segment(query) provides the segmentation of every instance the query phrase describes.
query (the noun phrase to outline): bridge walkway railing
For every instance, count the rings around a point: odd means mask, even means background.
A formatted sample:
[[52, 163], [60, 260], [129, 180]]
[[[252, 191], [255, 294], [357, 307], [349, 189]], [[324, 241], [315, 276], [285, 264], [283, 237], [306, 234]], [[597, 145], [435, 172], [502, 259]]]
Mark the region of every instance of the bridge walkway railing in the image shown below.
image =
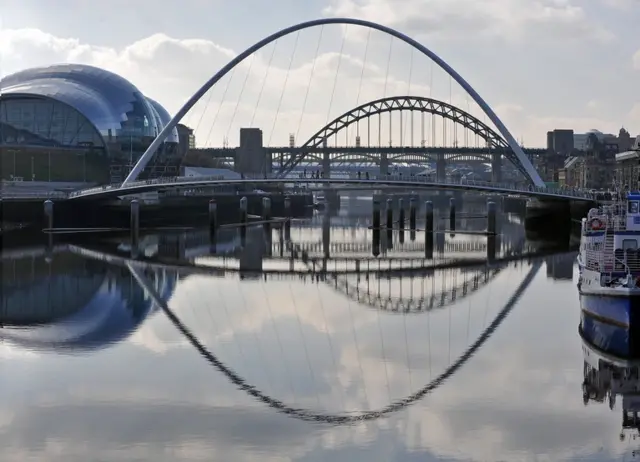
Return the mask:
[[242, 179], [228, 179], [219, 175], [211, 176], [187, 177], [173, 177], [131, 182], [122, 188], [122, 183], [117, 183], [71, 192], [68, 197], [72, 198], [120, 189], [130, 189], [140, 186], [165, 185], [177, 184], [181, 186], [185, 185], [219, 181], [223, 184], [236, 183], [246, 183], [266, 181], [284, 183], [338, 183], [342, 180], [349, 182], [357, 181], [363, 184], [390, 181], [397, 183], [400, 182], [407, 186], [425, 184], [432, 186], [478, 187], [480, 189], [494, 190], [498, 192], [517, 194], [522, 193], [529, 195], [535, 193], [542, 195], [568, 199], [574, 198], [598, 200], [595, 193], [577, 188], [559, 188], [539, 187], [531, 185], [522, 185], [515, 183], [500, 183], [463, 179], [457, 182], [432, 180], [427, 177], [419, 176], [387, 175], [371, 175], [368, 179], [362, 178], [281, 178], [274, 174], [266, 175], [244, 175]]

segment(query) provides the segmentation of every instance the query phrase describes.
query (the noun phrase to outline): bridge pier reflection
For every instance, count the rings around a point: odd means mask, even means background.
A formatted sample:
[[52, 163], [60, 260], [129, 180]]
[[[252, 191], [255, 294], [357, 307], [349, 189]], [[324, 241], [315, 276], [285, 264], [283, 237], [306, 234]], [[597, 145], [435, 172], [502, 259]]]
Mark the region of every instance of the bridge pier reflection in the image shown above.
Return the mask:
[[322, 233], [323, 255], [325, 260], [330, 258], [331, 254], [330, 250], [331, 244], [331, 218], [329, 214], [325, 211], [323, 215], [322, 224]]
[[398, 227], [399, 244], [404, 244], [404, 238], [405, 218], [404, 203], [404, 199], [400, 198], [399, 197], [398, 204], [399, 208]]
[[[271, 239], [264, 236], [265, 233], [263, 227], [250, 227], [251, 238], [246, 240], [242, 245], [239, 258], [239, 263], [240, 277], [244, 278], [248, 276], [255, 277], [254, 275], [262, 271], [263, 265], [264, 255], [272, 252], [272, 244]], [[267, 240], [269, 241], [267, 246]]]

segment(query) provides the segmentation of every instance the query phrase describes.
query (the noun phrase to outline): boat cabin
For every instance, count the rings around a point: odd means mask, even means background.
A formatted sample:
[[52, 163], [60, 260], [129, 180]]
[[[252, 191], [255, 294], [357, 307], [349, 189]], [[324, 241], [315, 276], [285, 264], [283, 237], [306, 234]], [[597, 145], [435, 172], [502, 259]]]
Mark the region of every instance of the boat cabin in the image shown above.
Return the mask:
[[626, 223], [626, 229], [630, 231], [640, 231], [640, 192], [630, 192], [627, 196]]

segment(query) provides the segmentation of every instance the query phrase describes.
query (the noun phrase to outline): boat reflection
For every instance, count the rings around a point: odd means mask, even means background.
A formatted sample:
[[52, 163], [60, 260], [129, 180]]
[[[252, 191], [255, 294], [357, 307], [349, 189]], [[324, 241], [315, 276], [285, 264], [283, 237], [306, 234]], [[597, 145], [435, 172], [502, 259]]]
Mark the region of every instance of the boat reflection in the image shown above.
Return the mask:
[[583, 310], [579, 331], [581, 336], [584, 361], [583, 400], [585, 406], [592, 402], [602, 403], [607, 402], [611, 410], [615, 409], [616, 403], [620, 403], [622, 414], [622, 427], [620, 435], [621, 441], [630, 438], [635, 440], [638, 436], [640, 428], [640, 352], [637, 347], [637, 340], [640, 333], [640, 325], [624, 326], [606, 322], [589, 314]]
[[[49, 253], [42, 248], [40, 252], [14, 252], [3, 256], [0, 265], [3, 276], [2, 289], [0, 296], [0, 340], [30, 350], [39, 350], [71, 353], [104, 348], [124, 340], [136, 330], [157, 308], [126, 268], [119, 268], [97, 260], [87, 259], [69, 252], [63, 246]], [[177, 275], [175, 271], [154, 269], [146, 271], [146, 275], [164, 301], [170, 298], [176, 285]]]

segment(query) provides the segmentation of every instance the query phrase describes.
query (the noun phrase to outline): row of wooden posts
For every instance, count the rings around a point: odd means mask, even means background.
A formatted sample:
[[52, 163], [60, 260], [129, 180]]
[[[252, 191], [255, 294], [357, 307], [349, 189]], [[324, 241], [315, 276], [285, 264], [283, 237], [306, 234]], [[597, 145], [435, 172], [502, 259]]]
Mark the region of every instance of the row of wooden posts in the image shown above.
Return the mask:
[[[267, 197], [263, 198], [262, 203], [262, 220], [252, 222], [252, 224], [262, 224], [268, 226], [274, 223], [278, 223], [283, 224], [286, 239], [289, 239], [291, 223], [291, 198], [287, 195], [284, 199], [284, 218], [273, 219], [271, 211], [271, 199]], [[140, 233], [140, 202], [135, 199], [130, 202], [130, 216], [129, 225], [132, 248], [138, 246]], [[215, 199], [210, 199], [208, 206], [208, 210], [209, 232], [211, 241], [215, 242], [217, 231], [220, 226], [218, 219], [217, 207], [217, 203]], [[236, 225], [240, 227], [240, 232], [243, 239], [246, 237], [246, 228], [248, 225], [248, 201], [247, 197], [242, 197], [239, 202], [239, 212], [238, 221]], [[51, 232], [54, 228], [54, 202], [47, 199], [44, 203], [45, 229]]]
[[[486, 235], [496, 235], [496, 204], [492, 201], [487, 201], [487, 222]], [[426, 201], [424, 206], [425, 212], [425, 233], [434, 233], [434, 209], [432, 201]], [[409, 231], [417, 231], [417, 199], [411, 198], [409, 202]], [[373, 205], [372, 230], [381, 229], [381, 204], [379, 200], [374, 200]], [[385, 229], [394, 229], [394, 220], [392, 199], [387, 199], [386, 204], [386, 224]], [[398, 201], [398, 219], [396, 223], [399, 230], [405, 230], [405, 214], [404, 201], [401, 197]], [[455, 199], [451, 197], [449, 208], [449, 230], [455, 231], [456, 223], [456, 206]]]
[[[262, 201], [262, 220], [251, 224], [261, 224], [269, 226], [277, 221], [284, 225], [285, 239], [289, 239], [291, 223], [291, 199], [287, 196], [284, 200], [284, 217], [274, 220], [271, 211], [271, 198], [265, 197]], [[381, 217], [381, 202], [374, 198], [373, 205], [372, 230], [374, 243], [379, 240], [381, 228], [390, 231], [394, 228], [393, 206], [391, 198], [386, 200], [386, 226], [382, 228]], [[130, 203], [130, 224], [131, 244], [132, 248], [137, 247], [139, 242], [140, 228], [140, 202], [134, 199]], [[426, 201], [424, 206], [425, 214], [425, 243], [429, 246], [433, 245], [434, 222], [434, 209], [432, 201]], [[217, 203], [215, 199], [210, 199], [208, 206], [209, 232], [211, 242], [215, 242], [217, 231], [220, 227], [217, 214]], [[248, 223], [248, 201], [246, 197], [242, 197], [239, 202], [239, 210], [238, 223], [234, 226], [239, 226], [242, 240], [246, 239], [246, 230]], [[496, 235], [496, 203], [489, 200], [487, 204], [487, 222], [486, 235]], [[54, 223], [54, 206], [53, 201], [47, 199], [44, 203], [45, 227], [53, 231]], [[417, 229], [417, 201], [414, 197], [409, 200], [409, 229], [413, 234]], [[402, 233], [405, 229], [405, 215], [404, 202], [401, 197], [398, 201], [398, 214], [397, 227]], [[454, 231], [456, 224], [456, 206], [455, 199], [451, 197], [449, 208], [449, 231]]]
[[[271, 224], [280, 223], [284, 225], [285, 238], [289, 239], [290, 235], [291, 221], [292, 214], [291, 209], [291, 198], [285, 195], [284, 202], [284, 218], [274, 219], [272, 215], [271, 204], [271, 199], [265, 196], [262, 201], [262, 220], [252, 223], [253, 225], [262, 224], [266, 227], [270, 227]], [[239, 214], [237, 224], [240, 228], [241, 237], [244, 241], [246, 237], [246, 230], [248, 222], [248, 198], [243, 196], [240, 200], [239, 205]], [[209, 227], [210, 241], [215, 242], [217, 230], [219, 226], [217, 215], [217, 204], [215, 199], [211, 199], [209, 202], [208, 214], [209, 218]]]

